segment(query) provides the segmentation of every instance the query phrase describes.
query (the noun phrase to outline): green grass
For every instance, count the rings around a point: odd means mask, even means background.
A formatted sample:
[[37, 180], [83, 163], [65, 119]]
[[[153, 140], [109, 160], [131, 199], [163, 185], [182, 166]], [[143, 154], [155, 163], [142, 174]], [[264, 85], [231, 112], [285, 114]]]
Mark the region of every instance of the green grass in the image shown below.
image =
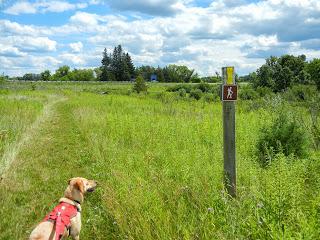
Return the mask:
[[[7, 90], [2, 92], [0, 100], [1, 110], [14, 117], [0, 117], [3, 126], [14, 133], [5, 151], [9, 151], [26, 135], [30, 135], [20, 148], [10, 166], [4, 173], [0, 186], [0, 239], [25, 239], [33, 228], [56, 203], [63, 193], [69, 178], [79, 176], [96, 179], [101, 185], [96, 192], [88, 195], [83, 205], [83, 227], [80, 237], [84, 239], [316, 239], [320, 234], [320, 170], [319, 153], [310, 149], [309, 158], [298, 160], [280, 155], [270, 168], [261, 168], [257, 162], [254, 153], [259, 130], [263, 125], [272, 121], [275, 113], [274, 107], [254, 108], [247, 102], [237, 102], [237, 151], [238, 199], [230, 199], [225, 192], [222, 183], [223, 162], [222, 155], [222, 123], [221, 103], [207, 103], [203, 101], [185, 101], [174, 98], [161, 98], [134, 95], [126, 96], [113, 91], [106, 95], [99, 94], [100, 90], [121, 88], [124, 94], [131, 86], [107, 85], [97, 85], [90, 90], [91, 84], [67, 84], [54, 87], [49, 83], [39, 85], [33, 90], [27, 85], [16, 87], [10, 84]], [[155, 94], [166, 87], [160, 84], [150, 86]], [[290, 107], [295, 111], [303, 115], [305, 110], [296, 107]]]

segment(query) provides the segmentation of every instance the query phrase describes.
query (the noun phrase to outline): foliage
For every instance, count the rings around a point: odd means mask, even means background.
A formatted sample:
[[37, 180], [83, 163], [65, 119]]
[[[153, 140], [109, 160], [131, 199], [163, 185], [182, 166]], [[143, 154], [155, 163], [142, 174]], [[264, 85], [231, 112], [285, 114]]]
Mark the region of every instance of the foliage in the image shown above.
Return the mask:
[[101, 68], [100, 80], [103, 81], [130, 81], [132, 77], [134, 77], [135, 73], [135, 69], [130, 55], [129, 54], [129, 53], [124, 52], [121, 45], [117, 45], [119, 46], [115, 47], [112, 54], [107, 52], [107, 51], [106, 47], [103, 52], [103, 57], [101, 62], [102, 64]]
[[70, 70], [70, 67], [66, 65], [59, 67], [56, 71], [54, 75], [52, 76], [53, 80], [68, 81], [69, 81], [68, 75]]
[[306, 133], [299, 123], [291, 116], [283, 111], [282, 111], [270, 125], [264, 126], [261, 130], [261, 134], [256, 146], [257, 146], [257, 153], [260, 159], [260, 163], [264, 166], [269, 165], [277, 154], [282, 153], [286, 156], [292, 155], [299, 157], [305, 157], [306, 153], [307, 141]]
[[294, 85], [290, 88], [287, 91], [284, 95], [285, 99], [292, 102], [298, 101], [299, 102], [303, 102], [307, 103], [308, 101], [312, 101], [313, 99], [317, 97], [318, 93], [316, 87], [312, 85], [304, 85], [296, 84], [298, 85]]
[[259, 95], [260, 97], [264, 97], [268, 95], [272, 95], [273, 94], [272, 89], [271, 89], [267, 87], [260, 87], [260, 86], [255, 89], [255, 90]]
[[179, 89], [183, 89], [187, 92], [185, 93], [190, 93], [190, 92], [192, 89], [192, 85], [188, 84], [175, 84], [177, 85], [169, 86], [167, 89], [168, 92], [177, 92], [181, 90]]
[[320, 59], [313, 59], [313, 60], [309, 62], [306, 68], [307, 73], [310, 75], [311, 80], [315, 82], [317, 86], [318, 90], [320, 90]]
[[209, 102], [212, 102], [220, 100], [219, 96], [216, 95], [212, 93], [205, 93], [203, 96], [203, 101], [211, 103]]
[[192, 89], [190, 92], [190, 98], [193, 98], [197, 100], [201, 99], [201, 98], [203, 94], [203, 92], [199, 89]]
[[266, 87], [271, 88], [275, 92], [279, 92], [287, 90], [291, 85], [296, 83], [303, 84], [308, 84], [310, 80], [309, 74], [305, 71], [306, 61], [306, 55], [301, 55], [297, 57], [291, 55], [284, 55], [280, 57], [271, 57], [266, 59], [266, 63], [261, 66], [257, 71], [256, 74], [249, 75], [249, 80], [253, 82], [255, 88], [259, 87]]
[[4, 76], [0, 76], [0, 84], [3, 84], [5, 81], [5, 77]]
[[252, 85], [244, 85], [246, 86], [241, 86], [241, 88], [239, 90], [239, 95], [240, 99], [245, 100], [253, 100], [259, 97], [259, 96], [258, 92], [254, 90], [251, 86]]
[[[163, 72], [162, 72], [161, 68], [159, 68], [157, 69], [151, 66], [143, 66], [145, 65], [138, 67], [136, 69], [136, 75], [141, 75], [144, 79], [146, 81], [150, 81], [151, 77], [151, 75], [155, 73], [156, 71], [157, 73], [157, 77], [158, 75], [158, 74], [162, 75], [162, 76], [164, 79]], [[160, 74], [160, 70], [161, 70], [161, 72]], [[163, 81], [165, 80], [161, 80]]]
[[190, 69], [186, 66], [181, 66], [172, 64], [172, 65], [167, 66], [164, 68], [163, 69], [164, 79], [165, 77], [166, 82], [187, 82], [185, 83], [192, 82], [198, 82], [199, 80], [198, 74], [192, 69]]
[[67, 76], [70, 81], [94, 81], [95, 79], [94, 75], [94, 71], [91, 69], [74, 69], [73, 71], [69, 72]]
[[49, 81], [51, 77], [51, 74], [49, 70], [45, 70], [44, 72], [40, 73], [41, 79], [43, 81]]
[[41, 80], [41, 76], [39, 74], [27, 73], [23, 75], [22, 79], [26, 81], [37, 81]]
[[183, 93], [189, 93], [189, 97], [192, 98], [199, 100], [202, 96], [203, 94], [205, 95], [208, 102], [218, 99], [219, 99], [220, 93], [219, 86], [206, 83], [202, 82], [203, 83], [195, 84], [179, 84], [168, 87], [167, 90], [169, 92], [177, 92], [180, 96], [185, 94]]
[[215, 76], [209, 76], [200, 78], [201, 83], [202, 82], [213, 83], [221, 83], [222, 81], [219, 75], [218, 74]]
[[186, 97], [187, 92], [186, 91], [184, 88], [180, 88], [178, 92], [180, 97]]
[[138, 92], [136, 93], [144, 92], [146, 93], [147, 92], [147, 88], [148, 88], [146, 83], [144, 79], [140, 74], [136, 79], [135, 83], [133, 87], [133, 91]]
[[143, 76], [146, 81], [150, 80], [152, 74], [156, 74], [158, 79], [158, 82], [187, 82], [185, 83], [192, 82], [197, 82], [201, 81], [197, 74], [186, 66], [172, 65], [170, 65], [163, 68], [162, 68], [158, 66], [157, 68], [150, 66], [142, 66], [137, 68], [136, 70], [136, 74], [139, 74]]
[[194, 86], [196, 87], [193, 88], [198, 89], [199, 89], [204, 93], [210, 92], [212, 88], [212, 85], [210, 85], [207, 83], [200, 83]]

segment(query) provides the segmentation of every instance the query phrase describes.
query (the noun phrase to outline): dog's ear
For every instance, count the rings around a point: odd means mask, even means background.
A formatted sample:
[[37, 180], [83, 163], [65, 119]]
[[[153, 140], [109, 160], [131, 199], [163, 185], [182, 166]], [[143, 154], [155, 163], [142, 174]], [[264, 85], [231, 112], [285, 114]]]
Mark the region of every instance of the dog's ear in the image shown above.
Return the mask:
[[80, 192], [84, 193], [84, 185], [82, 180], [80, 179], [76, 179], [75, 184], [74, 182], [74, 187], [75, 187], [80, 190]]
[[77, 178], [72, 177], [74, 178], [70, 178], [68, 181], [68, 185], [73, 184], [71, 182]]

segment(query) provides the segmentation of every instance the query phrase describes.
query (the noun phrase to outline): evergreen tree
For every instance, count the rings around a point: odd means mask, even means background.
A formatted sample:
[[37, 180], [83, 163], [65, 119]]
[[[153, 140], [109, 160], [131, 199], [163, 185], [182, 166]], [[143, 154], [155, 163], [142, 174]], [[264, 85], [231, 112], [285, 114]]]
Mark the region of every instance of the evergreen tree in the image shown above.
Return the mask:
[[156, 71], [157, 79], [159, 82], [165, 82], [165, 79], [164, 74], [161, 68], [160, 69], [159, 65]]
[[111, 62], [112, 68], [112, 73], [114, 74], [116, 82], [117, 81], [121, 81], [122, 79], [123, 72], [123, 68], [121, 59], [122, 55], [122, 49], [121, 45], [117, 45], [119, 46], [115, 47], [112, 55], [112, 64]]
[[144, 79], [140, 74], [136, 79], [136, 81], [133, 87], [133, 91], [137, 92], [138, 93], [143, 92], [147, 92], [147, 87], [146, 83]]
[[129, 72], [131, 76], [134, 76], [135, 72], [135, 68], [133, 64], [132, 60], [128, 52], [127, 54], [126, 52], [125, 57], [125, 61]]
[[133, 77], [135, 73], [135, 69], [130, 56], [129, 53], [125, 53], [123, 50], [121, 45], [117, 45], [114, 49], [112, 54], [108, 54], [106, 49], [104, 49], [101, 69], [100, 80], [103, 81], [130, 81], [132, 76]]
[[124, 53], [123, 53], [121, 61], [122, 66], [122, 70], [123, 70], [121, 75], [122, 75], [121, 77], [122, 81], [130, 81], [131, 79], [131, 75], [128, 63], [126, 58], [126, 54]]
[[102, 64], [101, 69], [100, 80], [103, 81], [109, 81], [111, 80], [110, 77], [111, 59], [110, 54], [109, 56], [107, 50], [105, 47], [103, 54], [103, 58], [101, 62]]

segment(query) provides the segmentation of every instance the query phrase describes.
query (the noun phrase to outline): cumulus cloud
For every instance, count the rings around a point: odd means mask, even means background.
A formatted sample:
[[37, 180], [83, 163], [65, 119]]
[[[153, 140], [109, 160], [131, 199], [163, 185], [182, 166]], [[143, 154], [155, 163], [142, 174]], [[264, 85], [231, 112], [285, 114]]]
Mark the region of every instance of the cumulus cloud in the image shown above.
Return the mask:
[[72, 52], [73, 52], [77, 53], [82, 51], [83, 47], [83, 46], [82, 42], [77, 42], [73, 43], [69, 44], [69, 45], [72, 50]]
[[17, 57], [26, 56], [26, 53], [20, 52], [18, 48], [10, 46], [5, 46], [1, 44], [0, 45], [0, 56], [9, 57]]
[[0, 56], [11, 58], [14, 58], [25, 57], [31, 54], [45, 54], [47, 53], [56, 51], [57, 42], [53, 41], [46, 37], [40, 37], [16, 36], [12, 36], [10, 37], [0, 37]]
[[81, 25], [88, 26], [88, 25], [93, 26], [98, 24], [98, 15], [84, 12], [78, 12], [70, 18], [70, 21], [73, 23], [77, 24], [81, 26]]
[[174, 0], [135, 0], [137, 1], [125, 0], [120, 1], [118, 0], [108, 0], [110, 1], [106, 1], [110, 6], [119, 10], [131, 11], [135, 11], [138, 12], [155, 16], [171, 16], [177, 13], [181, 8], [182, 1]]
[[66, 64], [72, 65], [83, 66], [86, 62], [84, 58], [80, 55], [73, 54], [69, 53], [64, 53], [59, 55], [59, 59], [63, 60]]
[[57, 42], [49, 39], [48, 37], [36, 37], [21, 36], [17, 37], [5, 37], [7, 38], [0, 40], [6, 42], [8, 43], [6, 44], [11, 44], [12, 46], [17, 47], [20, 51], [25, 52], [51, 52], [56, 51]]
[[12, 6], [8, 8], [4, 11], [5, 13], [14, 15], [23, 14], [33, 14], [37, 12], [37, 8], [31, 3], [27, 2], [17, 2]]
[[34, 14], [39, 12], [43, 13], [50, 12], [55, 12], [57, 13], [71, 10], [82, 9], [88, 7], [87, 3], [82, 3], [72, 4], [68, 2], [64, 1], [37, 1], [33, 3], [26, 1], [22, 1], [24, 2], [18, 2], [16, 3], [4, 10], [5, 13], [14, 15], [25, 14]]
[[[320, 57], [319, 45], [320, 37], [320, 2], [316, 0], [272, 0], [255, 2], [243, 0], [216, 0], [206, 7], [198, 7], [196, 1], [184, 0], [143, 0], [133, 1], [116, 1], [90, 0], [87, 4], [108, 4], [117, 11], [104, 16], [93, 12], [77, 11], [63, 25], [51, 27], [28, 25], [6, 20], [0, 20], [0, 44], [6, 42], [4, 50], [0, 51], [1, 62], [5, 59], [26, 58], [25, 54], [40, 54], [54, 55], [57, 61], [76, 67], [81, 66], [99, 66], [101, 59], [101, 52], [105, 46], [111, 52], [115, 46], [121, 43], [125, 50], [130, 52], [136, 65], [148, 64], [164, 66], [171, 63], [184, 64], [194, 69], [203, 75], [213, 74], [225, 65], [234, 65], [240, 74], [247, 73], [256, 69], [270, 55], [281, 55], [286, 53], [297, 54], [304, 53], [313, 57]], [[35, 11], [40, 12], [49, 9], [49, 5], [39, 1]], [[69, 51], [59, 49], [59, 46], [67, 46]], [[29, 38], [39, 39], [30, 44]], [[61, 5], [61, 9], [67, 9], [67, 5]], [[149, 14], [148, 18], [141, 13]], [[41, 2], [43, 7], [37, 7]], [[18, 41], [19, 37], [24, 40]]]

